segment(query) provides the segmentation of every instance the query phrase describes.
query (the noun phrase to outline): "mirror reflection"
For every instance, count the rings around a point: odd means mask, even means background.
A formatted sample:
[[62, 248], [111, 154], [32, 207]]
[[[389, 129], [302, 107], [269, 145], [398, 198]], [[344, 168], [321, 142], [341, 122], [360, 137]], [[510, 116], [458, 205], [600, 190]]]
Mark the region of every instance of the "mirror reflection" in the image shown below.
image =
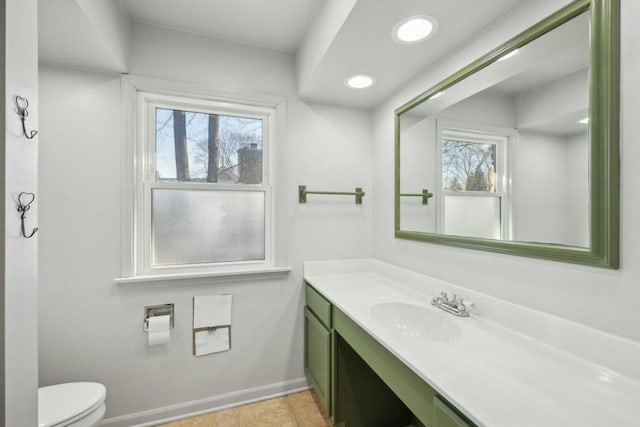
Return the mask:
[[489, 66], [434, 95], [399, 116], [399, 214], [400, 230], [514, 241], [548, 243], [589, 248], [589, 141], [588, 132], [589, 90], [589, 15], [585, 12], [519, 49], [511, 51]]

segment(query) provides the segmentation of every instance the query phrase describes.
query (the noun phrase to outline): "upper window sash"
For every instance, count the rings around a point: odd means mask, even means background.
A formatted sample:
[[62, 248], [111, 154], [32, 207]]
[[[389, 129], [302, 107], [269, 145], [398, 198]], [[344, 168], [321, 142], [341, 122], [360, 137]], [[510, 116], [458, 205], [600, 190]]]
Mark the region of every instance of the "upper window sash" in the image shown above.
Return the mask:
[[[270, 146], [273, 136], [274, 109], [245, 105], [239, 106], [225, 102], [207, 101], [205, 105], [203, 101], [194, 99], [192, 104], [179, 97], [164, 95], [144, 93], [139, 93], [139, 99], [140, 123], [144, 125], [140, 127], [138, 159], [142, 159], [145, 166], [143, 172], [144, 182], [159, 182], [156, 178], [156, 109], [179, 110], [191, 113], [214, 114], [225, 116], [235, 116], [262, 120], [262, 185], [269, 186], [270, 164]], [[202, 182], [192, 181], [186, 181], [191, 184], [199, 184]], [[237, 183], [236, 185], [252, 185]], [[225, 185], [217, 183], [207, 183], [212, 184]]]
[[[500, 135], [485, 134], [480, 132], [466, 131], [443, 129], [437, 144], [440, 166], [442, 168], [444, 160], [442, 156], [443, 146], [443, 139], [472, 143], [473, 144], [492, 145], [496, 145], [495, 178], [495, 193], [499, 194], [503, 194], [507, 193], [507, 184], [509, 176], [507, 168], [508, 166], [506, 159], [508, 156], [506, 152], [508, 143], [508, 138]], [[444, 189], [444, 183], [441, 175], [440, 177], [443, 193], [453, 192], [454, 191]], [[460, 191], [464, 194], [478, 191]]]

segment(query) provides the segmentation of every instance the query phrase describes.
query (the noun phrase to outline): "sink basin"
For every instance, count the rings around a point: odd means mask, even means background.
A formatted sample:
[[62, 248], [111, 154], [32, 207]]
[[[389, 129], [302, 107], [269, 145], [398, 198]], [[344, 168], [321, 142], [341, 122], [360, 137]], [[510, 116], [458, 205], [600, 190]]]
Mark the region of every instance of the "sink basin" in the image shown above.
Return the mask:
[[370, 308], [371, 315], [382, 327], [389, 331], [405, 337], [417, 338], [422, 337], [437, 341], [447, 341], [455, 339], [461, 335], [461, 330], [459, 326], [448, 317], [446, 313], [440, 313], [426, 307], [406, 303], [394, 302], [388, 303], [380, 303], [375, 305]]

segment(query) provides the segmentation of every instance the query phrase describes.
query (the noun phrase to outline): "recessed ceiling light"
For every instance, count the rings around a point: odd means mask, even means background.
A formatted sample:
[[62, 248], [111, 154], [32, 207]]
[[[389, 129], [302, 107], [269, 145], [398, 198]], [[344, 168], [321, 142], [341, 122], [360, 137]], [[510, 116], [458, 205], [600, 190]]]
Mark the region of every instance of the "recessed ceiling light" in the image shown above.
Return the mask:
[[588, 124], [589, 122], [589, 118], [587, 117], [588, 118], [584, 118], [578, 121], [578, 123], [583, 124]]
[[433, 17], [425, 15], [417, 15], [402, 20], [395, 25], [392, 30], [392, 38], [397, 42], [403, 44], [412, 44], [424, 40], [435, 33], [438, 27], [438, 21]]
[[498, 59], [498, 61], [502, 61], [510, 58], [516, 55], [519, 51], [519, 49], [516, 49]]
[[375, 83], [375, 79], [373, 76], [365, 74], [359, 74], [353, 75], [348, 77], [345, 81], [345, 86], [356, 89], [362, 89], [370, 87]]

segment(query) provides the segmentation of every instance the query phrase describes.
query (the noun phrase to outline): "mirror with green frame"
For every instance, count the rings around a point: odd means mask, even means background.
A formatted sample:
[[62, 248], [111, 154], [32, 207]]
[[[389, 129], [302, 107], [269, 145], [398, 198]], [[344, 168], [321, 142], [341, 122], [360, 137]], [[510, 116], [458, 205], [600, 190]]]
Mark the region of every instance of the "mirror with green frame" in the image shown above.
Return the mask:
[[577, 0], [423, 93], [396, 110], [395, 237], [469, 248], [612, 268], [618, 268], [618, 7], [618, 0]]

